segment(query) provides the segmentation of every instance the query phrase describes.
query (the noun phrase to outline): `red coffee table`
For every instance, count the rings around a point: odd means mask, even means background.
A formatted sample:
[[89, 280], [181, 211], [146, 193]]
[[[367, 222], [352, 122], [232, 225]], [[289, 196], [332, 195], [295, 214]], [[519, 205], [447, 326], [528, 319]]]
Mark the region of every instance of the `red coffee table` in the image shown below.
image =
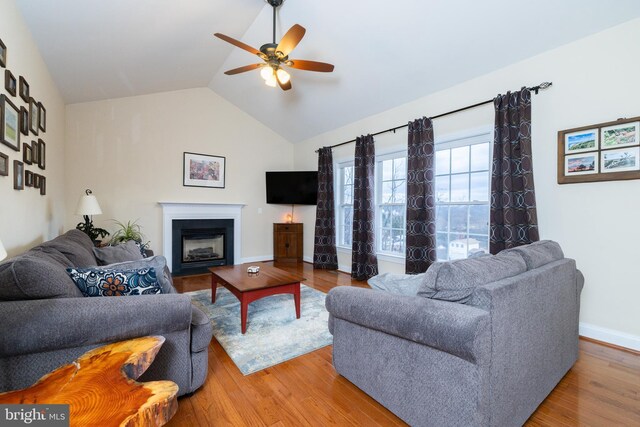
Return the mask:
[[241, 304], [241, 323], [242, 333], [246, 333], [247, 323], [247, 311], [249, 303], [268, 296], [280, 294], [293, 294], [296, 308], [296, 317], [300, 319], [300, 282], [306, 279], [300, 275], [292, 274], [272, 266], [259, 264], [260, 270], [258, 274], [249, 274], [246, 269], [253, 264], [243, 264], [239, 265], [208, 268], [212, 275], [211, 289], [212, 293], [212, 303], [215, 303], [217, 284], [221, 284], [237, 297]]

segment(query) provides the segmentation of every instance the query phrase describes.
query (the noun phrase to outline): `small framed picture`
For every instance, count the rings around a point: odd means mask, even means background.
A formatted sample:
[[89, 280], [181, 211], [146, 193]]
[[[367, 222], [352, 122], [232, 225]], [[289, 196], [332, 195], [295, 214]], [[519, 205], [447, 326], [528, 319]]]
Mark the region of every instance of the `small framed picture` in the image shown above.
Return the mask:
[[38, 174], [33, 173], [33, 180], [34, 188], [38, 188], [39, 189], [41, 185], [41, 180], [42, 176]]
[[40, 190], [40, 195], [46, 195], [46, 177], [42, 176], [41, 175]]
[[591, 153], [577, 154], [565, 156], [565, 176], [572, 176], [598, 173], [598, 152], [593, 152]]
[[28, 111], [24, 106], [20, 106], [20, 132], [24, 135], [28, 136], [29, 132], [29, 122]]
[[39, 123], [38, 127], [42, 132], [46, 132], [46, 110], [42, 103], [38, 101], [38, 109]]
[[225, 188], [225, 179], [226, 159], [225, 157], [186, 152], [184, 152], [183, 165], [183, 186], [218, 188]]
[[20, 96], [24, 102], [29, 103], [30, 97], [30, 89], [29, 85], [22, 75], [19, 78], [19, 92]]
[[639, 126], [640, 122], [632, 122], [623, 124], [605, 127], [602, 128], [602, 149], [617, 148], [625, 146], [631, 146], [640, 144], [638, 137], [639, 131]]
[[30, 122], [29, 126], [30, 130], [34, 135], [38, 135], [38, 127], [39, 123], [38, 106], [36, 101], [32, 98], [30, 98], [29, 103], [29, 114]]
[[46, 169], [46, 146], [45, 142], [41, 139], [39, 139], [38, 142], [38, 167], [43, 170]]
[[8, 99], [7, 95], [0, 95], [0, 116], [3, 120], [0, 120], [0, 138], [3, 143], [16, 151], [20, 151], [19, 109]]
[[0, 176], [8, 176], [9, 174], [9, 160], [8, 156], [2, 153], [0, 153]]
[[17, 190], [23, 190], [24, 188], [24, 164], [18, 160], [14, 160], [14, 189]]
[[7, 59], [7, 48], [5, 44], [3, 43], [1, 39], [0, 40], [0, 67], [6, 67]]
[[38, 153], [39, 145], [37, 141], [32, 141], [31, 143], [32, 159], [32, 163], [34, 164], [38, 164], [39, 158]]
[[26, 143], [23, 143], [23, 162], [28, 165], [32, 165], [32, 154], [31, 145]]
[[594, 129], [591, 129], [584, 131], [569, 133], [565, 135], [565, 154], [571, 154], [589, 151], [593, 151], [598, 149], [598, 128]]
[[16, 96], [17, 90], [17, 82], [15, 77], [8, 68], [5, 71], [5, 88], [9, 94], [13, 95], [11, 96]]
[[34, 184], [33, 179], [34, 175], [31, 171], [27, 170], [25, 170], [25, 186], [28, 187], [33, 187]]
[[630, 171], [636, 171], [640, 170], [639, 163], [640, 147], [630, 147], [626, 148], [613, 150], [605, 150], [601, 152], [601, 164], [602, 173], [606, 173]]

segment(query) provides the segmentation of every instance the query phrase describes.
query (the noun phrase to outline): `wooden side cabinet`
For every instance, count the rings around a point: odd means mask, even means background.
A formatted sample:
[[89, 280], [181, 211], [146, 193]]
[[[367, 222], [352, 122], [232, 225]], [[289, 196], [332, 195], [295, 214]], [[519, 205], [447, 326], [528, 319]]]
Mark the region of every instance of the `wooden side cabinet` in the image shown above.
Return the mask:
[[303, 262], [303, 223], [274, 223], [274, 262]]

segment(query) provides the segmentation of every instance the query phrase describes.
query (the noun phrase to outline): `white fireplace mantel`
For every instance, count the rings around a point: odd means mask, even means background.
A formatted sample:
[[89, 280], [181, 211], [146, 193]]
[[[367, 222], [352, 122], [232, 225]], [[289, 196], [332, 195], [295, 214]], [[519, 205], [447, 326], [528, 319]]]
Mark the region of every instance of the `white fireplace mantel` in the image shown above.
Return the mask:
[[234, 220], [234, 264], [241, 264], [241, 212], [245, 204], [226, 204], [204, 203], [164, 202], [158, 202], [162, 206], [163, 214], [163, 253], [167, 261], [169, 269], [172, 270], [172, 220], [197, 219], [230, 219]]

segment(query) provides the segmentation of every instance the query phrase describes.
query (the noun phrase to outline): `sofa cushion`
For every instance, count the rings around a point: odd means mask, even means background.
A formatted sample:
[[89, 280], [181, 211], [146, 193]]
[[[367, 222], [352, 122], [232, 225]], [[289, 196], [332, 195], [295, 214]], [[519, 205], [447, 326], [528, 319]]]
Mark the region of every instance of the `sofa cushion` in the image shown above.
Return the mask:
[[476, 287], [523, 273], [528, 269], [525, 262], [518, 252], [503, 252], [495, 256], [486, 256], [446, 262], [437, 262], [430, 266], [425, 275], [425, 280], [420, 286], [417, 293], [419, 296], [441, 300], [463, 303], [467, 302]]
[[83, 267], [96, 266], [97, 262], [93, 252], [93, 244], [88, 236], [79, 230], [73, 229], [60, 236], [57, 237], [52, 240], [39, 245], [39, 247], [57, 250], [70, 260], [75, 267]]
[[104, 269], [131, 269], [150, 268], [154, 268], [157, 274], [157, 278], [162, 288], [162, 293], [176, 293], [176, 291], [173, 287], [169, 271], [166, 264], [166, 258], [162, 256], [154, 256], [138, 260], [110, 264], [102, 267]]
[[154, 268], [129, 269], [106, 269], [95, 267], [97, 268], [68, 268], [67, 271], [83, 295], [87, 297], [106, 296], [124, 296], [143, 295], [160, 294], [162, 290], [160, 285], [156, 277], [156, 272]]
[[24, 300], [54, 298], [63, 298], [82, 297], [81, 293], [67, 274], [64, 266], [65, 258], [60, 254], [32, 250], [22, 255], [0, 264], [0, 300]]
[[102, 266], [122, 262], [140, 260], [144, 258], [141, 253], [138, 244], [134, 241], [131, 240], [118, 245], [101, 247], [102, 248], [93, 248], [93, 252], [97, 261], [98, 265]]
[[525, 262], [528, 270], [531, 270], [542, 266], [554, 261], [560, 260], [564, 258], [564, 254], [560, 246], [557, 242], [549, 240], [544, 240], [502, 251], [501, 253], [515, 252], [521, 255]]
[[382, 273], [371, 278], [366, 282], [374, 289], [380, 290], [395, 294], [415, 296], [421, 283], [424, 281], [424, 277], [427, 273], [422, 273], [413, 275], [405, 274], [400, 274]]

